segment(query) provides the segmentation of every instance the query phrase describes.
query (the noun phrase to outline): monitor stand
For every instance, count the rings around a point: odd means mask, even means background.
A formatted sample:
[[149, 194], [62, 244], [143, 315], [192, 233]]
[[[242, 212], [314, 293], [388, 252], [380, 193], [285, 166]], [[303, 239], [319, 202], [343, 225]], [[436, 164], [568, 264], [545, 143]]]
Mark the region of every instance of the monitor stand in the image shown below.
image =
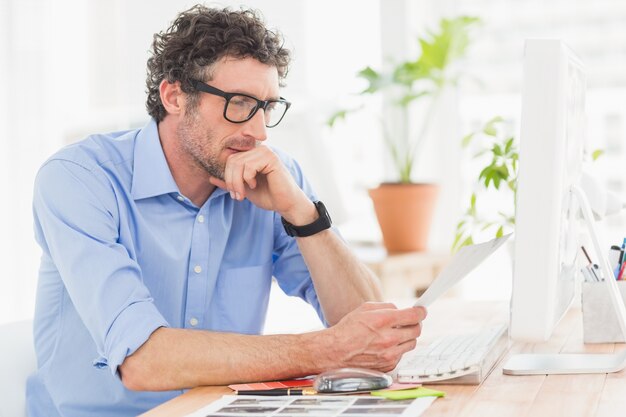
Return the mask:
[[[575, 354], [520, 354], [512, 355], [503, 366], [503, 373], [509, 375], [576, 374], [607, 373], [618, 372], [626, 367], [626, 349], [621, 352], [610, 354], [593, 354], [589, 353]], [[619, 322], [623, 335], [626, 335], [626, 309], [615, 280], [611, 279], [614, 275], [612, 270], [601, 248], [596, 230], [594, 217], [587, 197], [583, 190], [577, 186], [573, 186], [571, 192], [579, 201], [583, 217], [587, 226], [596, 254], [600, 259], [600, 267], [605, 278], [604, 282]]]

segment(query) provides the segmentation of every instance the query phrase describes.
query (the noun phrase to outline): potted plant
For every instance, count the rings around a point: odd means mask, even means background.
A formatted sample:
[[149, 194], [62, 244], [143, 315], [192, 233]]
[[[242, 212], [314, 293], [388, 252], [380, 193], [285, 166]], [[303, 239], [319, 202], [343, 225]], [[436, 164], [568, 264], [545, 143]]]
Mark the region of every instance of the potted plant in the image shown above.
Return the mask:
[[[480, 21], [475, 17], [462, 16], [450, 19], [441, 19], [437, 30], [419, 38], [420, 52], [415, 59], [400, 62], [381, 72], [367, 66], [357, 74], [369, 84], [360, 94], [364, 99], [373, 95], [382, 95], [388, 105], [400, 117], [394, 118], [394, 123], [388, 123], [381, 117], [383, 139], [395, 172], [395, 178], [369, 191], [381, 229], [385, 246], [389, 252], [417, 251], [425, 250], [431, 221], [438, 189], [435, 184], [413, 182], [412, 176], [424, 140], [429, 130], [438, 99], [445, 88], [456, 84], [459, 75], [452, 64], [465, 55], [470, 42], [470, 29]], [[351, 112], [367, 106], [363, 105], [357, 109], [336, 111], [327, 122], [332, 127], [337, 121], [344, 118]], [[412, 115], [419, 103], [422, 111], [418, 127], [411, 124], [415, 119]], [[417, 135], [409, 135], [413, 127], [417, 127]]]

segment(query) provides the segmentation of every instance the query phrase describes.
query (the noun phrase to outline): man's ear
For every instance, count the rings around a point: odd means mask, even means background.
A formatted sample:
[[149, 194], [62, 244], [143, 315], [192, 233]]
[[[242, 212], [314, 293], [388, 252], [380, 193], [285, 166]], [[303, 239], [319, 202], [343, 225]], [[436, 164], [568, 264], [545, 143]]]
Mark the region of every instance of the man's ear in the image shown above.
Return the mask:
[[161, 101], [168, 114], [179, 115], [183, 113], [185, 105], [185, 94], [180, 87], [180, 82], [178, 81], [171, 83], [166, 80], [162, 80], [159, 87]]

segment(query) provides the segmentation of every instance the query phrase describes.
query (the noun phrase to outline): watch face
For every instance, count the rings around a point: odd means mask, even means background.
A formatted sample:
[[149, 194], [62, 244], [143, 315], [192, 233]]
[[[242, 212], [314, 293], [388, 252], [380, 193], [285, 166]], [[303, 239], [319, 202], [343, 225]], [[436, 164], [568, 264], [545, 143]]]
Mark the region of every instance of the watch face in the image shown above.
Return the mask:
[[315, 202], [315, 203], [319, 216], [319, 218], [313, 223], [319, 223], [321, 227], [322, 226], [325, 226], [323, 230], [330, 227], [332, 221], [329, 214], [324, 205], [321, 201], [320, 201]]

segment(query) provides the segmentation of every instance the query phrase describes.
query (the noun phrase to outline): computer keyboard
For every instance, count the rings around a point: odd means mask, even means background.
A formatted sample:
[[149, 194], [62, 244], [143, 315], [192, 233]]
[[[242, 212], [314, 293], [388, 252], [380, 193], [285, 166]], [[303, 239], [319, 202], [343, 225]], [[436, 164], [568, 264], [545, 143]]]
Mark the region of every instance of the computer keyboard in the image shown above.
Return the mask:
[[405, 354], [396, 368], [398, 382], [408, 383], [475, 384], [480, 384], [487, 376], [508, 347], [507, 325], [503, 324], [484, 328], [477, 332], [468, 334], [446, 336], [438, 339], [426, 346], [419, 346], [415, 349]]

